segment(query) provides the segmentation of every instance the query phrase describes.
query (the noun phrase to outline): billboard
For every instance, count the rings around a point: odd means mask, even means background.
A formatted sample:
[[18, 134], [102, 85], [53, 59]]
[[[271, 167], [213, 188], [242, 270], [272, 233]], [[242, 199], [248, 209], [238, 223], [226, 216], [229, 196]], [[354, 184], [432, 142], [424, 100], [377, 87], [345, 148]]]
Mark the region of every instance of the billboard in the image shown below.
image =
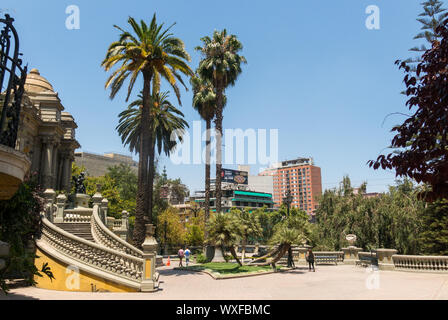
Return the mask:
[[238, 184], [242, 184], [247, 185], [248, 183], [248, 172], [246, 171], [242, 171], [227, 169], [221, 169], [221, 181], [224, 182]]

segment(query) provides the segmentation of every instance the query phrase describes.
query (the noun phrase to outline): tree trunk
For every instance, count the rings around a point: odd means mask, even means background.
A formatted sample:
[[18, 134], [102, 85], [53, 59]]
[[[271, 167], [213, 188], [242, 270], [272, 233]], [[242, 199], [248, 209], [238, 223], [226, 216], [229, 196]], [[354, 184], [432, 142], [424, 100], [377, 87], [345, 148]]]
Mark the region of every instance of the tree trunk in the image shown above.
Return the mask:
[[235, 248], [232, 244], [230, 247], [231, 248], [229, 248], [232, 255], [234, 259], [235, 259], [239, 266], [242, 266], [242, 264], [240, 260], [238, 259], [237, 254], [235, 250]]
[[283, 244], [279, 246], [279, 250], [278, 253], [273, 260], [269, 261], [267, 261], [264, 263], [255, 264], [258, 266], [264, 266], [271, 265], [275, 266], [275, 265], [285, 254], [288, 250], [290, 246], [289, 244]]
[[211, 154], [210, 156], [211, 150], [211, 119], [206, 119], [206, 157], [205, 162], [206, 160], [205, 167], [205, 192], [204, 215], [204, 225], [205, 229], [204, 234], [205, 241], [208, 237], [207, 223], [209, 219], [210, 213], [210, 160]]
[[149, 144], [149, 134], [148, 126], [144, 125], [150, 122], [150, 84], [152, 76], [150, 73], [143, 73], [144, 78], [143, 99], [141, 122], [141, 133], [139, 158], [138, 181], [138, 186], [136, 204], [135, 222], [133, 238], [135, 246], [140, 249], [143, 242], [144, 242], [146, 229], [145, 224], [146, 223], [145, 218], [148, 208], [147, 209], [146, 193], [148, 182], [148, 162], [150, 145]]
[[[152, 223], [153, 219], [152, 211], [153, 207], [153, 189], [155, 170], [155, 165], [154, 167], [155, 159], [155, 139], [154, 134], [151, 134], [152, 144], [151, 142], [151, 147], [149, 151], [148, 168], [148, 180], [146, 193], [147, 195], [146, 201], [147, 201], [148, 217], [149, 219], [148, 218], [149, 223]], [[152, 133], [153, 131], [153, 125], [151, 122], [150, 129]]]
[[247, 237], [246, 235], [244, 238], [243, 236], [242, 243], [242, 256], [241, 260], [244, 265], [245, 255], [246, 249], [247, 239], [246, 241]]
[[221, 199], [222, 195], [221, 186], [221, 181], [222, 159], [222, 136], [223, 128], [222, 130], [223, 112], [223, 88], [218, 83], [217, 90], [217, 105], [215, 122], [216, 136], [216, 170], [215, 193], [215, 205], [217, 213], [221, 212]]
[[257, 263], [258, 261], [266, 259], [278, 253], [281, 249], [281, 247], [279, 246], [268, 253], [264, 256], [257, 258], [248, 263], [248, 265], [251, 265]]

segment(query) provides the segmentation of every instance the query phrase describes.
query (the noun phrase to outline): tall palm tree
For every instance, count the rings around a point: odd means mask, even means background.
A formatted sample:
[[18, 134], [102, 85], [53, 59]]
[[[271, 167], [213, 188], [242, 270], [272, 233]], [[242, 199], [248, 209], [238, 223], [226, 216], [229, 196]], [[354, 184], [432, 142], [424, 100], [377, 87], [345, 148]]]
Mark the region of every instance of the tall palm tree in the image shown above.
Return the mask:
[[157, 24], [155, 13], [149, 26], [142, 20], [139, 25], [131, 16], [128, 21], [134, 33], [126, 31], [115, 25], [121, 33], [118, 40], [110, 45], [101, 66], [108, 72], [117, 65], [121, 63], [112, 73], [106, 82], [105, 87], [111, 89], [110, 96], [112, 100], [122, 87], [125, 81], [129, 78], [129, 83], [126, 98], [128, 102], [137, 78], [141, 75], [143, 79], [143, 87], [142, 122], [150, 125], [142, 127], [139, 147], [139, 162], [138, 185], [134, 238], [136, 245], [140, 247], [144, 240], [145, 234], [145, 214], [152, 222], [152, 187], [153, 181], [151, 177], [149, 162], [152, 148], [153, 123], [150, 115], [151, 103], [151, 84], [153, 92], [158, 92], [160, 88], [161, 77], [167, 80], [175, 92], [180, 104], [180, 92], [177, 86], [177, 81], [184, 85], [181, 74], [191, 76], [193, 73], [186, 61], [190, 61], [190, 56], [186, 51], [183, 41], [173, 36], [169, 31], [172, 26], [163, 29], [164, 24]]
[[[168, 91], [161, 93], [153, 93], [152, 98], [152, 108], [150, 114], [153, 121], [153, 139], [151, 149], [155, 151], [156, 145], [159, 156], [162, 152], [168, 156], [177, 145], [177, 141], [182, 142], [185, 129], [189, 127], [188, 123], [183, 119], [184, 114], [170, 103]], [[139, 95], [137, 100], [133, 101], [126, 110], [122, 111], [119, 115], [119, 124], [116, 128], [121, 137], [123, 145], [129, 145], [130, 151], [134, 152], [140, 149], [140, 141], [142, 125], [141, 108], [143, 101], [143, 96]], [[154, 179], [155, 166], [154, 164], [155, 158], [153, 154], [149, 157], [149, 165], [152, 169], [150, 174], [148, 174], [147, 179]]]
[[234, 245], [236, 244], [238, 237], [238, 230], [239, 226], [233, 216], [225, 213], [218, 212], [214, 215], [213, 215], [208, 224], [208, 228], [209, 236], [208, 241], [214, 245], [218, 247], [222, 247], [227, 246], [230, 250], [233, 257], [240, 266], [242, 266], [241, 262], [238, 258], [235, 249]]
[[234, 85], [238, 77], [242, 73], [241, 64], [246, 62], [245, 57], [238, 54], [242, 49], [242, 45], [235, 35], [228, 35], [226, 29], [222, 31], [214, 31], [212, 39], [208, 36], [201, 38], [204, 46], [195, 48], [202, 53], [203, 58], [200, 62], [197, 72], [201, 78], [209, 80], [213, 85], [216, 96], [215, 124], [216, 134], [216, 178], [215, 187], [216, 209], [217, 213], [221, 211], [221, 180], [222, 158], [222, 132], [223, 110], [225, 103], [225, 90], [230, 85]]
[[[154, 122], [153, 127], [153, 145], [157, 147], [158, 154], [163, 153], [168, 156], [177, 144], [176, 140], [182, 141], [185, 128], [189, 127], [188, 123], [183, 119], [184, 115], [181, 111], [173, 106], [169, 100], [169, 92], [164, 92], [160, 93], [153, 93], [152, 102], [151, 116]], [[128, 108], [119, 114], [119, 124], [116, 128], [121, 137], [123, 145], [129, 145], [130, 152], [136, 152], [140, 149], [141, 127], [141, 113], [143, 101], [141, 93], [136, 100], [129, 104]], [[172, 134], [174, 139], [170, 139]]]
[[[205, 213], [204, 218], [204, 225], [207, 225], [210, 214], [210, 179], [211, 137], [211, 122], [215, 116], [216, 96], [213, 85], [209, 80], [202, 78], [197, 74], [189, 80], [192, 86], [193, 94], [193, 108], [199, 113], [201, 117], [206, 123], [206, 148], [205, 171], [205, 205], [204, 209]], [[204, 239], [207, 239], [208, 235], [207, 229], [205, 229]]]

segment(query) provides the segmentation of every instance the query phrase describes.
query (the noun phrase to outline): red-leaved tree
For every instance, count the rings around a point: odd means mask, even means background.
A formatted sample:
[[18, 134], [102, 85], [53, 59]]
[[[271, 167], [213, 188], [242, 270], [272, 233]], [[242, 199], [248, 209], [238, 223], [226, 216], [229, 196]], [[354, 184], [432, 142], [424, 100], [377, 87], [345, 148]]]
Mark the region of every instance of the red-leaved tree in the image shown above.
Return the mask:
[[417, 67], [416, 76], [412, 74], [411, 69], [405, 62], [397, 61], [400, 69], [404, 69], [406, 73], [404, 81], [407, 88], [406, 94], [409, 98], [406, 104], [411, 111], [416, 111], [402, 124], [393, 128], [391, 132], [397, 132], [389, 147], [395, 150], [387, 155], [380, 155], [377, 159], [367, 163], [376, 170], [380, 167], [384, 169], [395, 169], [397, 176], [407, 176], [420, 183], [431, 185], [431, 190], [422, 195], [425, 200], [430, 202], [442, 198], [448, 198], [448, 118], [448, 19], [437, 30], [441, 36], [441, 40], [433, 42], [432, 48], [426, 51]]

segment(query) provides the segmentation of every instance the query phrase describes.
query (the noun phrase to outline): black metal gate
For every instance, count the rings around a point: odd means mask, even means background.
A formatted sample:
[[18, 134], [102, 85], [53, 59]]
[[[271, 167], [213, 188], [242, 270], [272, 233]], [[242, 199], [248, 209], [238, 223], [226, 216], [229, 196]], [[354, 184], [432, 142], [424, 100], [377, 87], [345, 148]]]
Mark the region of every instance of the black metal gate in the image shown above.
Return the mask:
[[0, 144], [14, 148], [16, 143], [20, 114], [21, 102], [24, 91], [24, 86], [27, 74], [27, 66], [22, 67], [22, 61], [19, 57], [19, 40], [17, 32], [13, 25], [13, 19], [7, 13], [4, 18], [0, 20], [0, 26], [5, 25], [1, 31], [0, 36], [0, 110], [1, 114], [0, 123]]

